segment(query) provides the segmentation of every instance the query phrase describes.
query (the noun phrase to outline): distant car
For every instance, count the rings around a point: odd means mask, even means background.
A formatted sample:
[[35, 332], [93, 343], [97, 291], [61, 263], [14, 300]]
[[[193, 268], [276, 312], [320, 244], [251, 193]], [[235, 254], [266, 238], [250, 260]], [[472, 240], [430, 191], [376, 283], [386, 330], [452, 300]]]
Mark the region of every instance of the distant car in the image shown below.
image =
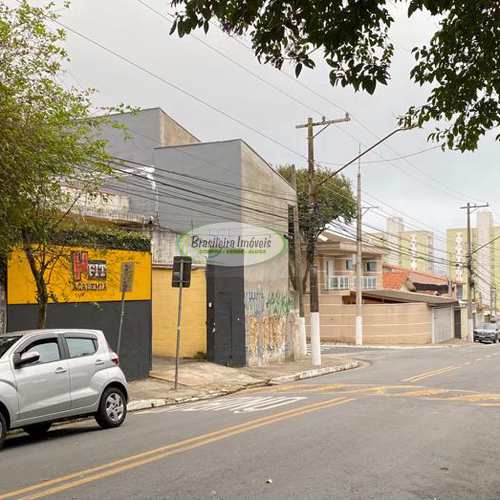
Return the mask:
[[474, 329], [474, 341], [478, 341], [482, 342], [487, 341], [493, 343], [498, 342], [500, 332], [499, 328], [495, 322], [491, 322], [487, 323], [482, 323]]
[[39, 436], [47, 432], [54, 421], [93, 415], [100, 426], [104, 428], [119, 427], [126, 419], [128, 394], [126, 379], [119, 365], [119, 357], [109, 347], [103, 332], [96, 330], [67, 330], [35, 330], [9, 333], [0, 335], [0, 448], [4, 442], [8, 430], [22, 428], [30, 435]]

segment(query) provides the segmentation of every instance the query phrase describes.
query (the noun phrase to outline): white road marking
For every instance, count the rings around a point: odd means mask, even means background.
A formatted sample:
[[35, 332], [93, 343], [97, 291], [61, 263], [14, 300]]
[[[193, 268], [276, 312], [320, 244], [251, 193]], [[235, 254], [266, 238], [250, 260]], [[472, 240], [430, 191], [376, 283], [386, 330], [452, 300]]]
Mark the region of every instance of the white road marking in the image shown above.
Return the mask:
[[136, 415], [155, 413], [178, 412], [220, 411], [230, 411], [236, 414], [241, 413], [246, 413], [269, 410], [282, 406], [298, 402], [308, 398], [303, 396], [297, 397], [292, 397], [282, 396], [278, 397], [272, 396], [249, 396], [243, 397], [227, 398], [196, 403], [179, 405], [166, 407], [162, 409], [154, 409], [137, 412]]

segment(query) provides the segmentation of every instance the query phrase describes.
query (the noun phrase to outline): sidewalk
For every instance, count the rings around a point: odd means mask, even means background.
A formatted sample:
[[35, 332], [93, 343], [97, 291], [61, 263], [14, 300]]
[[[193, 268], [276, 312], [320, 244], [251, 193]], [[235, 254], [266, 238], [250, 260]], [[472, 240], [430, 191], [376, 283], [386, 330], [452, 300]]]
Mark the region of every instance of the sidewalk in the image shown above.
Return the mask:
[[473, 344], [470, 340], [454, 338], [434, 344], [403, 344], [393, 345], [371, 344], [366, 344], [358, 345], [350, 343], [338, 342], [330, 342], [326, 341], [321, 343], [321, 347], [347, 347], [355, 349], [428, 349], [451, 348], [465, 347]]
[[203, 361], [182, 361], [179, 370], [179, 390], [174, 391], [175, 360], [171, 358], [154, 358], [152, 371], [149, 379], [129, 382], [129, 403], [128, 407], [130, 411], [207, 399], [229, 394], [243, 390], [247, 388], [271, 385], [309, 378], [357, 367], [360, 363], [356, 360], [323, 357], [323, 365], [319, 368], [312, 368], [310, 357], [304, 360], [271, 365], [263, 367], [254, 367], [232, 368]]

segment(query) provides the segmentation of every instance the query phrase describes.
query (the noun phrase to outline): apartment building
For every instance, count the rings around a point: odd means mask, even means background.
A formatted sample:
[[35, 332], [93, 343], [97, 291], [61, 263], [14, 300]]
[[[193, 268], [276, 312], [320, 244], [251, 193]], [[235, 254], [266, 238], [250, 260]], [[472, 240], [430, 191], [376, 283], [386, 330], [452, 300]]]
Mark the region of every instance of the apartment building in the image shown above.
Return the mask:
[[[406, 280], [397, 287], [392, 286], [384, 288], [384, 274], [384, 256], [385, 250], [379, 246], [364, 245], [362, 254], [363, 276], [363, 333], [364, 343], [375, 345], [396, 345], [433, 344], [448, 340], [455, 336], [459, 338], [463, 336], [462, 320], [463, 312], [455, 298], [446, 296], [437, 296], [433, 293], [441, 290], [441, 285], [448, 283], [446, 279], [425, 274], [418, 282], [417, 275], [423, 274], [414, 271], [390, 268], [392, 274], [399, 275], [398, 270], [413, 274], [413, 279], [424, 287], [412, 286], [405, 288]], [[325, 230], [320, 237], [317, 246], [317, 260], [320, 292], [319, 299], [321, 340], [325, 341], [355, 343], [356, 294], [356, 278], [355, 267], [356, 241]], [[306, 333], [310, 331], [309, 317], [306, 313]], [[305, 308], [307, 313], [308, 304], [306, 300]], [[435, 282], [430, 283], [432, 277]]]
[[[475, 294], [473, 298], [479, 309], [487, 313], [495, 312], [498, 307], [498, 301], [496, 295], [496, 290], [500, 285], [500, 273], [495, 271], [500, 268], [500, 226], [495, 226], [492, 213], [488, 211], [479, 211], [476, 215], [476, 220], [472, 222], [471, 234], [473, 257], [472, 261], [474, 273], [473, 277]], [[462, 286], [463, 292], [462, 298], [467, 298], [467, 281], [468, 277], [467, 266], [467, 230], [464, 226], [460, 228], [451, 228], [447, 230], [447, 250], [449, 263], [448, 276]]]
[[395, 266], [399, 266], [413, 271], [434, 273], [434, 236], [431, 231], [419, 230], [414, 231], [405, 229], [403, 219], [399, 217], [387, 217], [386, 231], [377, 233], [370, 233], [366, 235], [367, 240], [374, 245], [385, 249], [385, 254], [384, 263]]

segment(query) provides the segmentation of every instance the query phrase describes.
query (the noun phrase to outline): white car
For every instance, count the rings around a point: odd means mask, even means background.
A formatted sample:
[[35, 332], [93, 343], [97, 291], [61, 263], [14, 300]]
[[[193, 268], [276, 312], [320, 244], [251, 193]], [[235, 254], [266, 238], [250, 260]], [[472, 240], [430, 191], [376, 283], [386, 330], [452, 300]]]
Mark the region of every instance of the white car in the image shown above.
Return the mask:
[[35, 330], [7, 333], [0, 336], [0, 448], [4, 443], [8, 430], [22, 428], [31, 435], [40, 435], [46, 433], [54, 421], [93, 415], [100, 426], [104, 428], [119, 427], [126, 419], [128, 394], [126, 379], [119, 365], [119, 357], [109, 347], [103, 332], [96, 330], [57, 329], [53, 330]]

